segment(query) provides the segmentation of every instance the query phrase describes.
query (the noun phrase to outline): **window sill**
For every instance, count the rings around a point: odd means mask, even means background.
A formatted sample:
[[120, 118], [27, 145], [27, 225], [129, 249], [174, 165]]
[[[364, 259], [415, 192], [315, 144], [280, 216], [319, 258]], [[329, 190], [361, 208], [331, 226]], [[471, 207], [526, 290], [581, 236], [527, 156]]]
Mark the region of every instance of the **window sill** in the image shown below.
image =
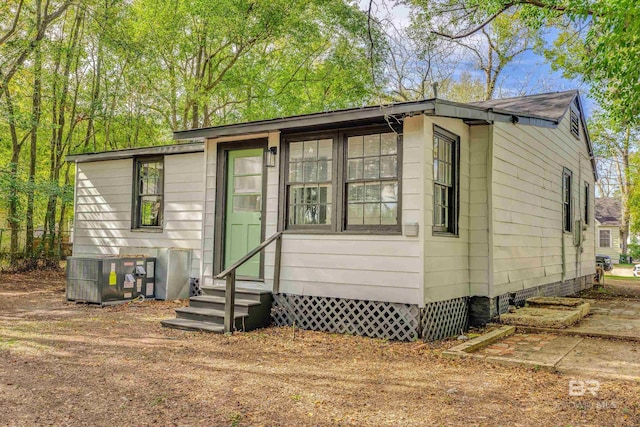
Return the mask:
[[149, 227], [150, 228], [133, 228], [132, 227], [131, 232], [152, 233], [162, 233], [163, 231], [164, 230], [160, 227], [153, 228]]
[[436, 231], [432, 231], [432, 236], [442, 237], [453, 238], [459, 238], [460, 236], [459, 234], [455, 234], [450, 232]]
[[338, 231], [310, 229], [309, 230], [297, 229], [291, 229], [289, 230], [284, 230], [283, 233], [285, 234], [302, 235], [308, 234], [309, 235], [331, 235], [335, 236], [344, 235], [363, 235], [380, 236], [384, 235], [401, 236], [403, 231], [399, 230], [350, 230]]

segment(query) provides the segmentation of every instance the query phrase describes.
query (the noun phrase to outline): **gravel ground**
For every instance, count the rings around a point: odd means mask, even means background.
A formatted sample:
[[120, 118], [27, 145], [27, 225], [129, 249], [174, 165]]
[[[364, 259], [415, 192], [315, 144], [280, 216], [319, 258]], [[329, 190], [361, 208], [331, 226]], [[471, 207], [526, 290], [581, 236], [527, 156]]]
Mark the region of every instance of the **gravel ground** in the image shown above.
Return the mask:
[[640, 425], [639, 383], [613, 380], [601, 382], [597, 395], [569, 396], [569, 380], [590, 381], [531, 369], [496, 366], [476, 360], [448, 360], [440, 353], [458, 342], [446, 341], [434, 344], [389, 342], [382, 340], [279, 328], [271, 328], [228, 336], [163, 329], [158, 320], [173, 317], [173, 309], [185, 302], [148, 302], [100, 309], [64, 302], [64, 277], [62, 273], [40, 273], [0, 276], [0, 425], [91, 425], [259, 426], [350, 425], [361, 426], [482, 425], [537, 426], [546, 425]]

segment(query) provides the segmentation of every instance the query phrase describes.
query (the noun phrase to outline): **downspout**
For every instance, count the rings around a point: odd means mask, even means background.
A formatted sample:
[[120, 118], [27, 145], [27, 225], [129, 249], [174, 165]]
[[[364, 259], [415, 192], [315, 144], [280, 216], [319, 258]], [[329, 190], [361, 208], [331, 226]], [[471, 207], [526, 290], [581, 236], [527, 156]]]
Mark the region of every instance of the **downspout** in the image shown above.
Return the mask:
[[[575, 238], [578, 243], [576, 246], [576, 250], [575, 269], [576, 267], [575, 279], [581, 278], [581, 265], [580, 261], [583, 248], [583, 232], [582, 228], [583, 224], [581, 220], [582, 216], [583, 205], [582, 198], [582, 187], [583, 189], [581, 174], [582, 170], [581, 166], [582, 156], [581, 154], [578, 159], [579, 170], [578, 171], [578, 186], [577, 184], [578, 192], [578, 208], [577, 210], [579, 215], [577, 216], [578, 220], [577, 222], [579, 226], [575, 231], [580, 234]], [[574, 224], [576, 221], [574, 218]]]

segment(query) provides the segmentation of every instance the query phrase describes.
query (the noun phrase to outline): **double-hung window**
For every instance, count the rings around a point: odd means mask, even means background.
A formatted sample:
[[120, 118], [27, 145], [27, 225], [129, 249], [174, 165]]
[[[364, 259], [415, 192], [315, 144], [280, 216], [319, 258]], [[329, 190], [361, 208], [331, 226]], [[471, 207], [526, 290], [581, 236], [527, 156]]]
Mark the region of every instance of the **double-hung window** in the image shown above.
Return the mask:
[[610, 230], [599, 230], [599, 247], [602, 248], [609, 248], [612, 246], [611, 241], [611, 234]]
[[435, 126], [433, 142], [433, 179], [434, 187], [433, 210], [433, 233], [438, 234], [446, 234], [458, 236], [459, 191], [459, 180], [458, 176], [459, 164], [459, 137]]
[[132, 214], [132, 224], [134, 229], [158, 229], [162, 227], [163, 209], [163, 192], [164, 170], [162, 158], [139, 158], [135, 160], [134, 202], [134, 206]]
[[335, 132], [316, 135], [289, 136], [283, 139], [284, 157], [287, 165], [284, 172], [284, 223], [287, 230], [315, 230], [329, 232], [400, 232], [400, 226], [400, 136], [386, 127]]
[[352, 136], [347, 137], [347, 159], [346, 194], [347, 206], [346, 229], [357, 229], [365, 226], [398, 225], [398, 136], [392, 132]]
[[585, 224], [589, 224], [589, 212], [590, 192], [590, 188], [589, 183], [585, 182], [584, 185], [584, 190], [585, 194], [584, 201], [584, 222]]
[[304, 227], [324, 229], [328, 229], [332, 223], [333, 167], [333, 138], [320, 138], [318, 139], [301, 139], [290, 142], [288, 148], [288, 222], [289, 228]]
[[571, 232], [573, 228], [572, 219], [572, 172], [568, 169], [564, 167], [562, 178], [562, 197], [563, 219], [563, 230], [566, 232]]

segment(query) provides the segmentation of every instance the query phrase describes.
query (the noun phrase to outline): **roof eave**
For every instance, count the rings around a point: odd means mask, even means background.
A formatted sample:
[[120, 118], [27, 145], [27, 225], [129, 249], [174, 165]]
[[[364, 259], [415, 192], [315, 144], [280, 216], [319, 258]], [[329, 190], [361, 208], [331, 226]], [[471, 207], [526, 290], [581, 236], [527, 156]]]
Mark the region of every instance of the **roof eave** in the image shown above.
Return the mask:
[[112, 160], [117, 160], [131, 158], [138, 156], [165, 155], [184, 154], [200, 152], [204, 151], [204, 142], [192, 142], [188, 143], [176, 144], [151, 147], [137, 148], [103, 152], [69, 155], [65, 157], [65, 162], [72, 162], [81, 163], [97, 161]]
[[335, 111], [261, 121], [235, 124], [216, 127], [177, 131], [173, 133], [174, 140], [185, 140], [197, 138], [212, 138], [243, 135], [283, 130], [292, 130], [323, 125], [375, 119], [390, 116], [400, 116], [424, 113], [434, 108], [432, 99], [416, 102], [368, 107], [356, 109]]
[[479, 107], [438, 99], [428, 100], [382, 106], [366, 107], [358, 109], [344, 110], [260, 121], [181, 131], [177, 131], [173, 133], [174, 140], [202, 139], [255, 134], [273, 131], [293, 130], [335, 124], [377, 119], [392, 116], [401, 117], [420, 114], [461, 119], [470, 124], [490, 124], [496, 121], [516, 123], [544, 127], [557, 127], [558, 121], [547, 118]]

